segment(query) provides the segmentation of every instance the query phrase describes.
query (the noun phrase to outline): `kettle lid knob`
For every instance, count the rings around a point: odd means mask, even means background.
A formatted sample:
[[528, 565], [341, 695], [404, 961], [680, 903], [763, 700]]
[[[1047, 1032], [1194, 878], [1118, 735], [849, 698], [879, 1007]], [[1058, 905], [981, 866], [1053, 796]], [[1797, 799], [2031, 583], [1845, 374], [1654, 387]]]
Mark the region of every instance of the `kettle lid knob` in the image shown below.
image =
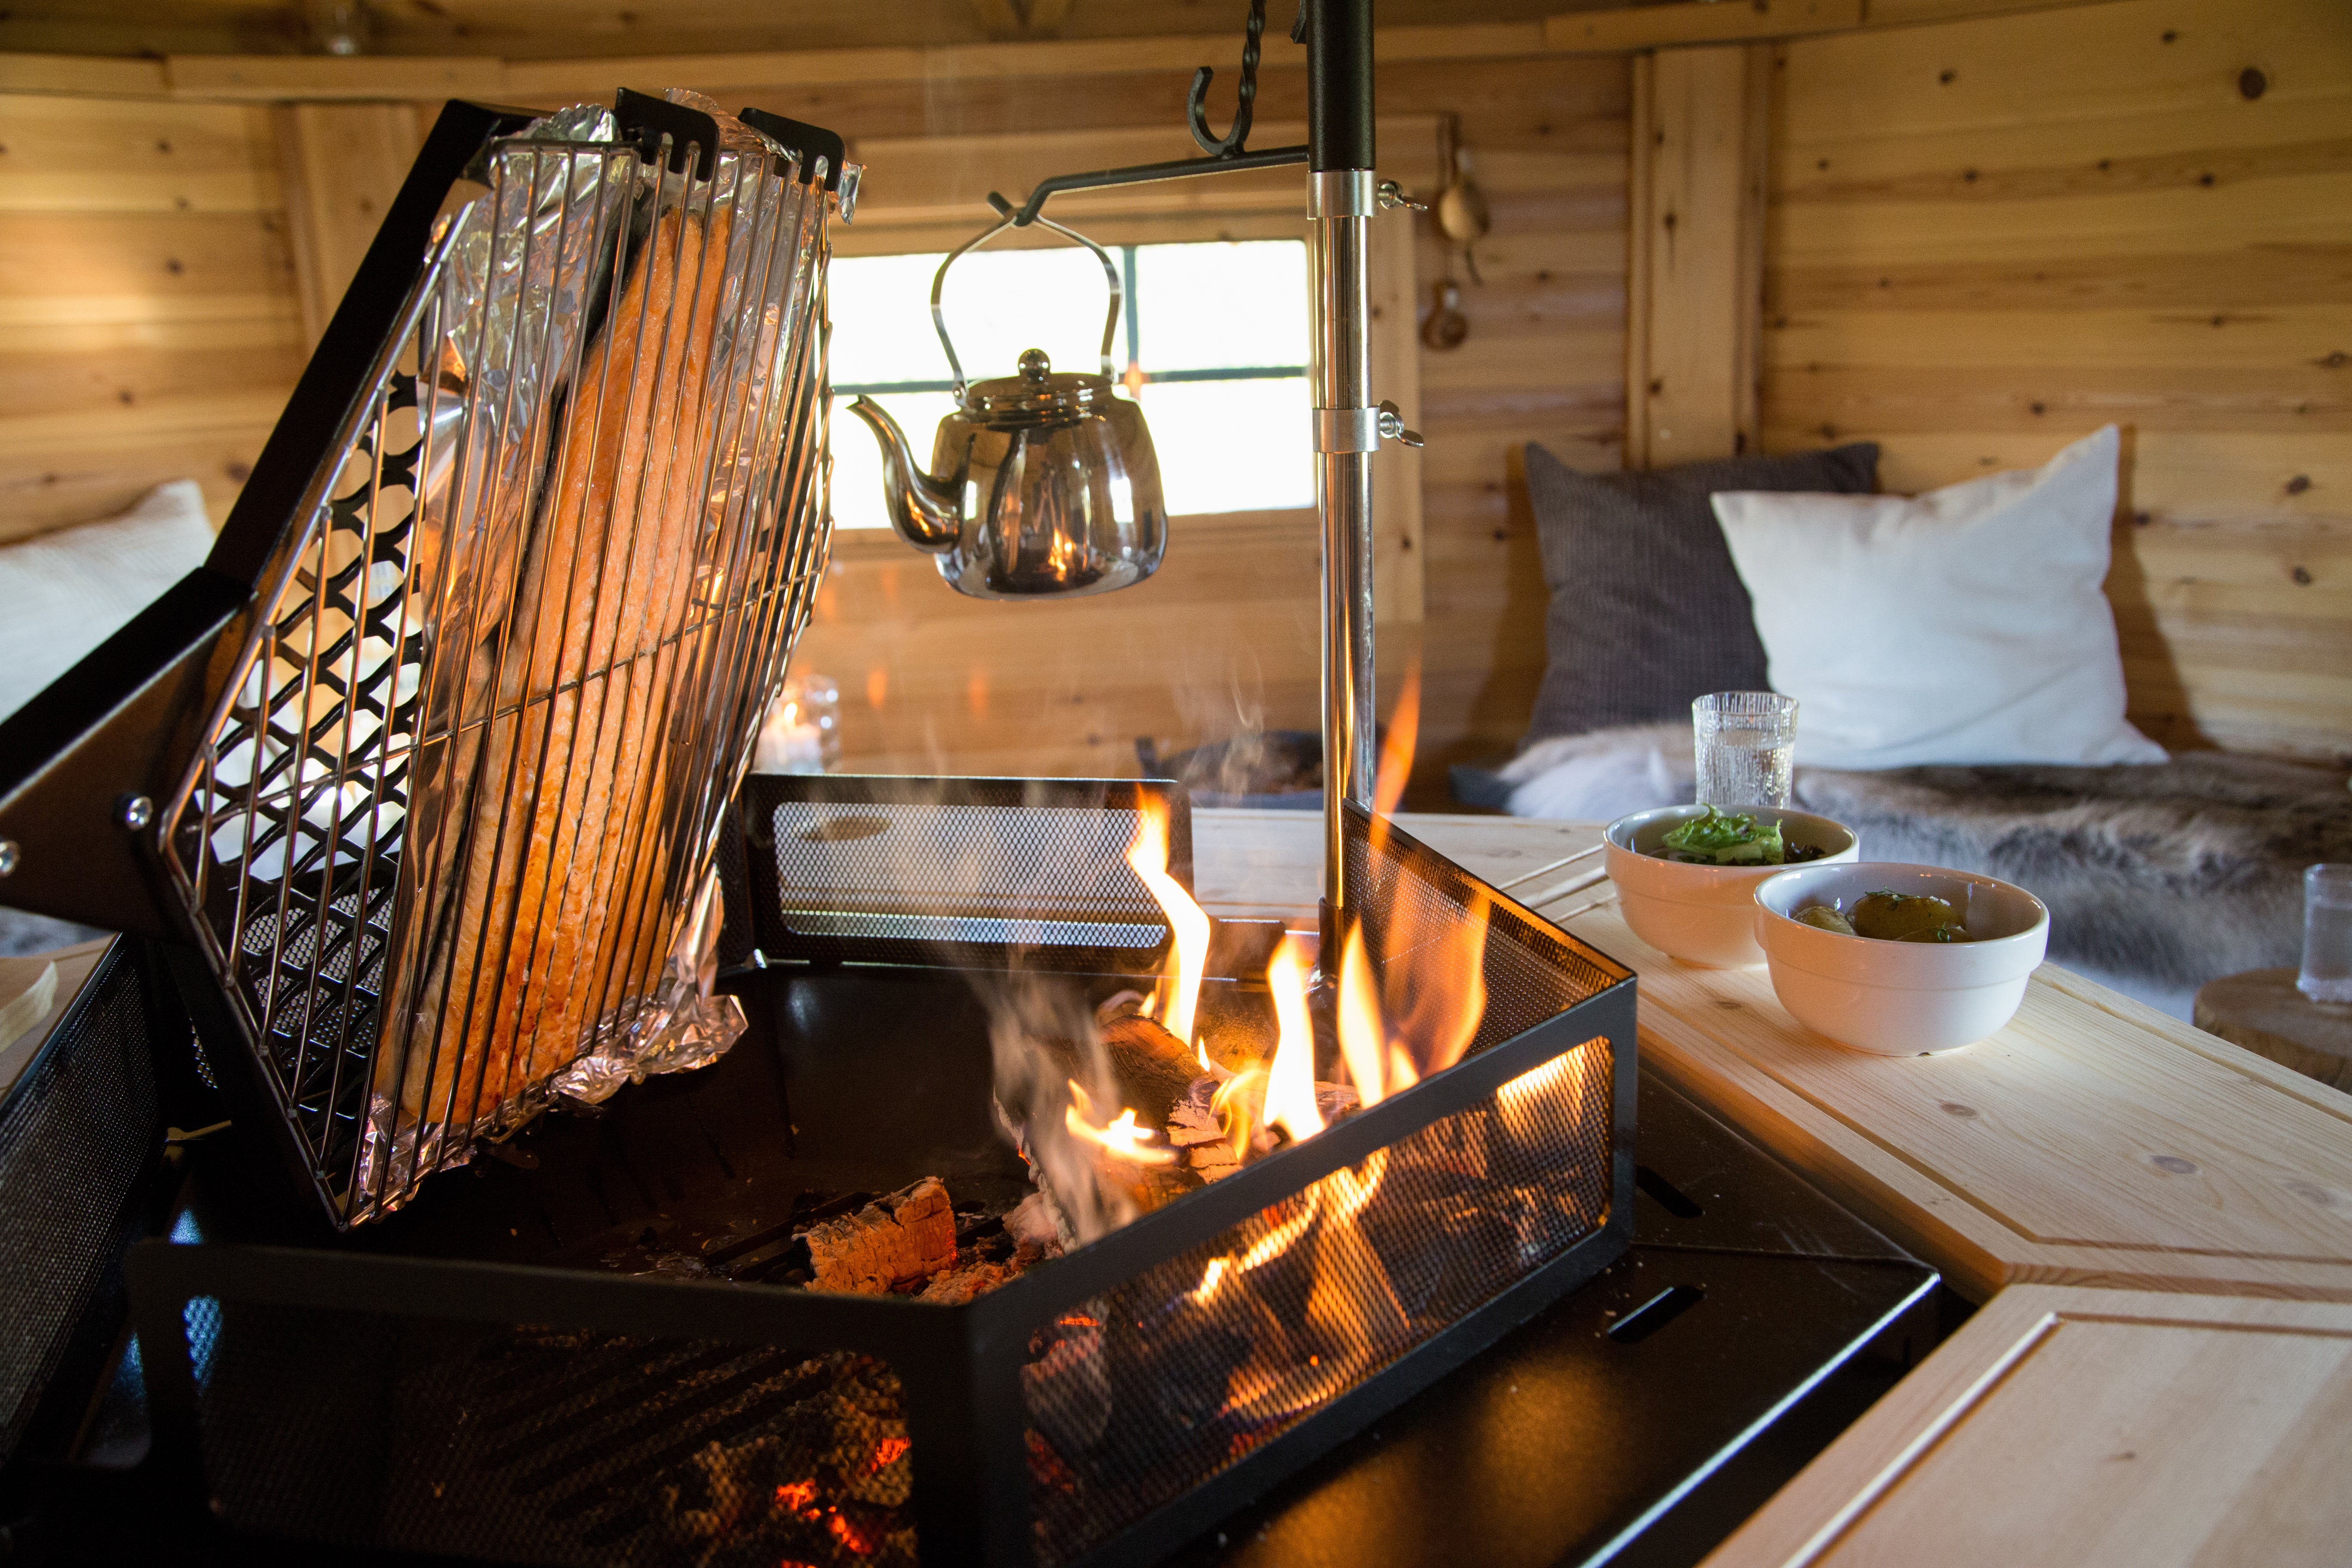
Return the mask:
[[1032, 348], [1020, 354], [1018, 361], [1018, 370], [1024, 380], [1034, 384], [1043, 384], [1050, 371], [1050, 360], [1045, 352], [1036, 348]]

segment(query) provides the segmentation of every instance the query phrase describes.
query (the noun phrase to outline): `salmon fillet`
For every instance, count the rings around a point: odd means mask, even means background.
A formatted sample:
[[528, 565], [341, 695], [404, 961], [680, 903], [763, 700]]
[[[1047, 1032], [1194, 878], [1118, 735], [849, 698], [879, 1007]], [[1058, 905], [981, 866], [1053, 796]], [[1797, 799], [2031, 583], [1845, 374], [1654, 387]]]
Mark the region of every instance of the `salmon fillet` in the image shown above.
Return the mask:
[[600, 1017], [646, 985], [667, 942], [660, 899], [672, 847], [662, 830], [668, 770], [668, 698], [676, 685], [703, 519], [708, 361], [731, 219], [726, 210], [690, 219], [673, 209], [656, 221], [604, 331], [583, 355], [583, 375], [565, 413], [554, 498], [530, 539], [506, 637], [479, 643], [466, 678], [494, 689], [487, 723], [458, 742], [442, 832], [464, 831], [460, 847], [438, 858], [457, 889], [428, 979], [409, 1015], [415, 1027], [400, 1076], [400, 1127], [439, 1122], [462, 1134], [530, 1085], [573, 1060]]

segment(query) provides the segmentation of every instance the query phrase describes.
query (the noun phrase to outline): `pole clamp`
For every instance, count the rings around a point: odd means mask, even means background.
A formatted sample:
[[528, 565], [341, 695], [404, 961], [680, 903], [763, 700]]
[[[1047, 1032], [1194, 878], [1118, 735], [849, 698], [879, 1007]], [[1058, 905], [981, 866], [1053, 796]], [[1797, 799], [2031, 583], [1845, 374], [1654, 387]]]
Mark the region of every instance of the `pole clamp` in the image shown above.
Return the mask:
[[1400, 410], [1392, 401], [1383, 401], [1376, 407], [1315, 410], [1315, 450], [1318, 453], [1376, 452], [1383, 440], [1391, 440], [1414, 448], [1423, 446], [1423, 435], [1405, 426]]

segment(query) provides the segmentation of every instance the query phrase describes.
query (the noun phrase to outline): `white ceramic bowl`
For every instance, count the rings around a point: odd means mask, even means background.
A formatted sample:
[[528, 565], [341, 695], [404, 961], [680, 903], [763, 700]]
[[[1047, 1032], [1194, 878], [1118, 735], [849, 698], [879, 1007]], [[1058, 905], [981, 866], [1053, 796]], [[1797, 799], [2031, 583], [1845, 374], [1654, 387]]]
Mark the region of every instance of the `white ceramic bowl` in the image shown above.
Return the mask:
[[[1673, 862], [1645, 853], [1678, 824], [1703, 814], [1704, 806], [1689, 805], [1657, 808], [1621, 817], [1605, 830], [1606, 873], [1616, 889], [1619, 906], [1629, 926], [1643, 942], [1684, 962], [1711, 967], [1751, 967], [1766, 962], [1758, 944], [1752, 896], [1757, 885], [1787, 868], [1768, 865], [1721, 867]], [[1780, 821], [1784, 840], [1822, 847], [1831, 852], [1816, 865], [1852, 862], [1858, 857], [1858, 839], [1850, 830], [1828, 818], [1786, 808], [1742, 807], [1760, 819]]]
[[[1995, 1033], [2015, 1015], [2032, 973], [2043, 960], [2048, 936], [2047, 909], [2028, 891], [1987, 876], [1920, 865], [1860, 862], [1788, 868], [1756, 887], [1752, 916], [1777, 996], [1797, 1021], [1833, 1042], [1888, 1056], [1927, 1054], [1968, 1045]], [[1826, 902], [1844, 912], [1867, 893], [1880, 890], [1937, 896], [1955, 903], [1976, 941], [1946, 944], [1874, 940], [1822, 930], [1792, 918], [1801, 909]]]

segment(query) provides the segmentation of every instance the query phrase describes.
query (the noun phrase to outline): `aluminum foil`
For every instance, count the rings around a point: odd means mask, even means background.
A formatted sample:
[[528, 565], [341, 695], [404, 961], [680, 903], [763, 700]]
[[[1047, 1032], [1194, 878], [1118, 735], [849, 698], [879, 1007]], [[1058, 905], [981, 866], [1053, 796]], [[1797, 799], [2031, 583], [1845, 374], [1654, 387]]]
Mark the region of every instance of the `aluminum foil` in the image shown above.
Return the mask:
[[553, 1093], [585, 1103], [602, 1103], [626, 1082], [641, 1082], [649, 1075], [684, 1071], [709, 1065], [727, 1051], [748, 1026], [740, 1002], [734, 996], [711, 994], [718, 966], [717, 949], [725, 913], [719, 879], [715, 867], [709, 875], [671, 950], [656, 995], [601, 1023], [595, 1046], [551, 1080]]

